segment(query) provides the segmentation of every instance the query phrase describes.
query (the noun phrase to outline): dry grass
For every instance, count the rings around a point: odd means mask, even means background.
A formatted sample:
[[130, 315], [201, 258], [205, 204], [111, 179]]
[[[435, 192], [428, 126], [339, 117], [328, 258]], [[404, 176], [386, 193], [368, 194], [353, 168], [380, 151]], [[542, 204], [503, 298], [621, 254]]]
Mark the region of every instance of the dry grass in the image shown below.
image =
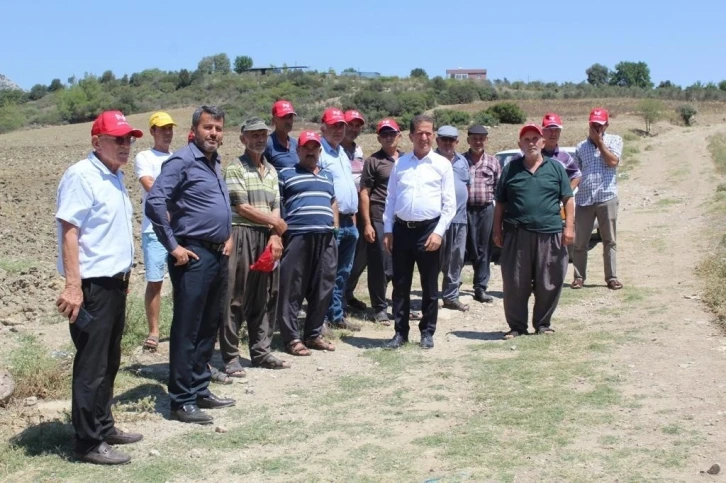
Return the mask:
[[43, 347], [33, 336], [21, 336], [20, 345], [10, 356], [10, 370], [16, 382], [14, 397], [18, 399], [34, 396], [43, 399], [55, 399], [67, 396], [70, 392], [70, 364], [71, 360], [69, 357], [55, 358], [49, 354], [47, 348]]

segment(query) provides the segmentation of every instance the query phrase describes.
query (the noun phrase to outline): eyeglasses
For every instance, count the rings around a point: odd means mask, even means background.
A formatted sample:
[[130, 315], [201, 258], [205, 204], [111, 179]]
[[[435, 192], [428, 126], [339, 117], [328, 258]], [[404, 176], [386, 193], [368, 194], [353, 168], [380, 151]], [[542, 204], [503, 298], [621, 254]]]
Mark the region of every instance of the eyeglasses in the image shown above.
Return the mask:
[[383, 131], [385, 132], [380, 132], [378, 135], [383, 138], [395, 138], [399, 133], [395, 131]]
[[115, 140], [114, 141], [116, 145], [122, 146], [127, 143], [131, 144], [135, 143], [136, 139], [135, 137], [131, 136], [117, 136], [103, 135], [100, 137], [104, 137]]

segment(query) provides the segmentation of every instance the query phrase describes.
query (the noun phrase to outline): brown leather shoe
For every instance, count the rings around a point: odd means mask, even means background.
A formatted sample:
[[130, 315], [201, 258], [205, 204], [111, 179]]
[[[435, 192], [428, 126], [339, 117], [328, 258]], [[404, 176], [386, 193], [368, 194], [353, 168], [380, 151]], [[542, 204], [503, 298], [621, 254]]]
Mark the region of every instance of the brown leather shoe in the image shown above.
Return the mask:
[[467, 312], [469, 310], [469, 306], [460, 302], [457, 298], [452, 300], [444, 300], [443, 304], [443, 308], [451, 310], [455, 310], [463, 312]]
[[94, 464], [105, 465], [119, 465], [129, 463], [131, 459], [129, 456], [115, 449], [104, 442], [103, 442], [87, 453], [75, 453], [75, 456], [81, 461]]
[[114, 427], [114, 433], [110, 434], [104, 438], [104, 443], [111, 445], [117, 445], [130, 444], [135, 443], [143, 439], [143, 435], [138, 433], [128, 433]]

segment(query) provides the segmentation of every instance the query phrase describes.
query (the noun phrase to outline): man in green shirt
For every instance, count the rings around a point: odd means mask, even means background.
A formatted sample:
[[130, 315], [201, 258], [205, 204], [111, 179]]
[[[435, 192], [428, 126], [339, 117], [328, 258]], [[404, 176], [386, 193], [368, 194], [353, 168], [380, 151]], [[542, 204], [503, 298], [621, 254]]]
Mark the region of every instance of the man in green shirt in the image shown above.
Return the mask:
[[251, 266], [269, 246], [275, 261], [280, 259], [282, 252], [281, 236], [288, 227], [280, 216], [280, 199], [277, 170], [262, 155], [266, 147], [269, 129], [261, 119], [252, 117], [243, 124], [240, 139], [246, 148], [244, 154], [230, 164], [225, 171], [225, 181], [229, 192], [232, 215], [232, 234], [233, 248], [229, 257], [229, 275], [227, 302], [224, 307], [223, 320], [219, 335], [220, 349], [225, 365], [225, 373], [233, 377], [242, 377], [246, 375], [239, 358], [239, 330], [246, 320], [248, 328], [250, 357], [253, 366], [274, 369], [290, 368], [289, 364], [272, 355], [270, 349], [276, 316], [279, 276], [277, 266], [270, 272], [251, 270]]
[[[528, 333], [528, 301], [534, 291], [533, 326], [537, 334], [546, 334], [554, 332], [550, 325], [552, 316], [557, 306], [567, 270], [568, 256], [566, 246], [572, 244], [574, 236], [574, 199], [567, 174], [561, 162], [541, 155], [545, 143], [541, 129], [537, 125], [527, 124], [519, 132], [519, 146], [524, 154], [504, 166], [497, 188], [493, 227], [493, 242], [501, 248], [500, 263], [502, 272], [505, 316], [510, 329], [503, 338], [509, 339]], [[560, 201], [565, 205], [565, 226], [563, 231], [560, 213]]]

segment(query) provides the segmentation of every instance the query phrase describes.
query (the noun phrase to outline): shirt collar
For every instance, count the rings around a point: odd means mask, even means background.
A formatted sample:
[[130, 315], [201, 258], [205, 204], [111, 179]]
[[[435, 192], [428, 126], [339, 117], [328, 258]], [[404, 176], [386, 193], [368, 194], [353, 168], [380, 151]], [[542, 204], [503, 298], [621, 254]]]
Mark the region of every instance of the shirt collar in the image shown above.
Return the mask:
[[110, 176], [116, 176], [121, 177], [123, 174], [120, 169], [115, 173], [111, 172], [109, 168], [96, 156], [95, 152], [91, 152], [88, 157], [92, 164], [103, 173]]
[[[270, 134], [270, 135], [273, 145], [277, 151], [290, 151], [291, 149], [289, 149], [281, 144], [278, 139], [274, 131]], [[292, 143], [293, 139], [289, 135], [288, 137], [288, 143], [290, 146], [290, 148], [292, 148]]]
[[424, 161], [426, 160], [431, 161], [429, 157], [432, 152], [434, 152], [434, 150], [432, 149], [430, 149], [423, 158], [418, 159], [414, 151], [411, 151], [411, 156], [414, 160], [419, 161]]
[[323, 137], [321, 137], [321, 143], [326, 153], [334, 157], [338, 157], [339, 156], [342, 149], [342, 145], [338, 145], [338, 146], [337, 150], [331, 146], [329, 142]]
[[[207, 159], [204, 153], [198, 148], [194, 142], [190, 143], [189, 142], [189, 146], [196, 159], [203, 159], [206, 161]], [[214, 154], [213, 160], [217, 163], [221, 163], [221, 158], [217, 151]]]
[[[395, 162], [395, 159], [391, 156], [390, 156], [381, 148], [380, 150], [376, 152], [373, 156], [379, 159], [386, 159], [390, 161]], [[397, 149], [398, 157], [401, 158], [404, 154], [402, 151]]]
[[554, 149], [551, 151], [549, 151], [544, 148], [543, 147], [542, 152], [543, 156], [553, 157], [558, 155], [560, 151], [559, 149], [559, 145], [556, 145]]

